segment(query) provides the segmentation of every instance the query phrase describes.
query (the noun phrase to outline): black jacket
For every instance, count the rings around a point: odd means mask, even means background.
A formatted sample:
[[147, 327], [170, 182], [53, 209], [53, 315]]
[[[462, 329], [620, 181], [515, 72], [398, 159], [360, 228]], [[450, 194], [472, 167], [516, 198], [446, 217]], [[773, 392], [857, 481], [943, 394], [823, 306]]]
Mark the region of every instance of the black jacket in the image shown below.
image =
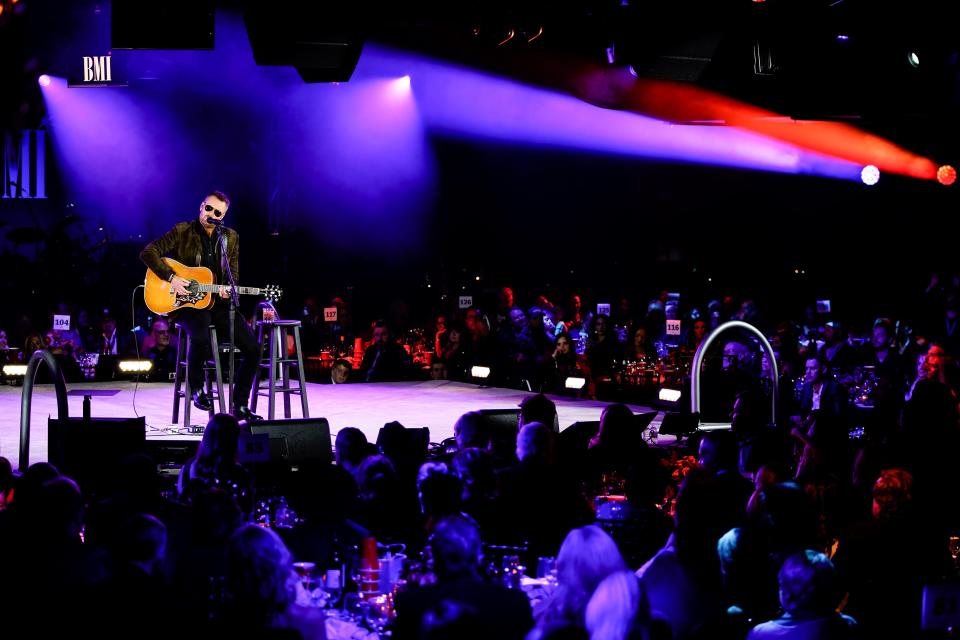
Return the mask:
[[[159, 238], [146, 245], [140, 254], [140, 258], [156, 275], [164, 280], [169, 280], [174, 271], [161, 260], [165, 257], [170, 257], [188, 266], [195, 267], [201, 265], [202, 255], [202, 243], [198, 233], [204, 232], [198, 220], [179, 223]], [[240, 277], [238, 261], [239, 255], [239, 235], [235, 230], [224, 226], [223, 231], [227, 240], [227, 251], [230, 267], [236, 282], [240, 283]]]

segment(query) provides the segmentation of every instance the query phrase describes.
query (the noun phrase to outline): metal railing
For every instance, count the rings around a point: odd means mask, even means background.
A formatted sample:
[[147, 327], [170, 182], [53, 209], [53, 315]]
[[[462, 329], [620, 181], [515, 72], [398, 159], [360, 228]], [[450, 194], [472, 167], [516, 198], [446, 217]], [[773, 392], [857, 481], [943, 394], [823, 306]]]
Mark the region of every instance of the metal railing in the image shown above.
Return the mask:
[[[717, 339], [721, 334], [730, 329], [738, 328], [748, 331], [757, 337], [771, 362], [772, 397], [771, 418], [772, 422], [776, 421], [777, 411], [779, 376], [775, 355], [771, 346], [764, 335], [757, 328], [750, 324], [739, 320], [731, 320], [719, 326], [707, 336], [696, 351], [693, 361], [691, 375], [691, 410], [699, 416], [701, 407], [701, 368], [707, 350]], [[701, 418], [699, 426], [701, 430], [729, 429], [732, 425], [728, 422], [712, 423], [704, 423]]]
[[20, 472], [25, 471], [29, 465], [30, 429], [30, 419], [32, 399], [32, 395], [36, 373], [41, 363], [45, 363], [50, 371], [56, 391], [58, 412], [58, 419], [62, 421], [68, 420], [69, 414], [66, 387], [62, 371], [53, 354], [48, 349], [34, 351], [29, 361], [27, 371], [24, 378], [21, 405], [19, 467]]

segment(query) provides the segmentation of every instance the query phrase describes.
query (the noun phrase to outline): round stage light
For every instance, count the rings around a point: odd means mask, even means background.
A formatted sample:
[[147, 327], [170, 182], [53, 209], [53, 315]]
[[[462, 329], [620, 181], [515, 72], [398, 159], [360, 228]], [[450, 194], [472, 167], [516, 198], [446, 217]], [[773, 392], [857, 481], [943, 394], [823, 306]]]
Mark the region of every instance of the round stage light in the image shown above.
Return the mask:
[[918, 67], [920, 63], [919, 57], [917, 53], [910, 51], [907, 56], [907, 59], [910, 65], [914, 67]]
[[51, 84], [51, 80], [50, 76], [46, 74], [41, 74], [38, 79], [38, 82], [41, 87], [47, 87]]
[[863, 183], [869, 186], [877, 184], [880, 178], [880, 171], [875, 165], [867, 165], [862, 170], [860, 176]]
[[943, 185], [948, 186], [953, 185], [957, 178], [957, 172], [951, 165], [942, 165], [937, 172], [937, 180]]

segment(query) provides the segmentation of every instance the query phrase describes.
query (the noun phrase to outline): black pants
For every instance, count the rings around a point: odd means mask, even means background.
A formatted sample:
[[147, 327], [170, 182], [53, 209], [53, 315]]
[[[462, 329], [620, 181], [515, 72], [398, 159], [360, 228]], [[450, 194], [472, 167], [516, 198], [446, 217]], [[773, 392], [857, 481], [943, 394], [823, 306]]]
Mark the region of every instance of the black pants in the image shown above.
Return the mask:
[[[174, 319], [185, 327], [190, 337], [191, 345], [187, 355], [190, 387], [194, 391], [202, 389], [203, 380], [202, 369], [205, 362], [212, 355], [208, 328], [212, 323], [216, 328], [218, 341], [221, 345], [229, 341], [229, 302], [225, 300], [217, 300], [211, 309], [202, 310], [189, 308], [178, 311]], [[239, 349], [234, 402], [234, 406], [246, 406], [260, 357], [259, 345], [252, 332], [238, 312], [235, 316], [235, 345]]]

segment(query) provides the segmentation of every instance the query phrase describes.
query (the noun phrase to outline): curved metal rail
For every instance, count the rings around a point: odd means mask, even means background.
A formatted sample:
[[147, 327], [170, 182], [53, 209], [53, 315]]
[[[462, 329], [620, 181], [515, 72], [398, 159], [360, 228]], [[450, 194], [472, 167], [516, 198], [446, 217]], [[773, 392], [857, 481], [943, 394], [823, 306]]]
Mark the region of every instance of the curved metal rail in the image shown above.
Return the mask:
[[29, 360], [27, 372], [24, 378], [21, 405], [19, 465], [20, 472], [25, 471], [29, 464], [30, 430], [30, 418], [34, 380], [40, 364], [45, 362], [52, 375], [57, 397], [58, 417], [61, 421], [66, 421], [69, 416], [66, 387], [62, 371], [51, 351], [45, 349], [34, 352]]
[[[731, 320], [717, 327], [701, 344], [695, 354], [692, 365], [691, 388], [691, 408], [694, 413], [699, 415], [701, 406], [701, 384], [700, 380], [702, 363], [708, 348], [715, 342], [719, 335], [730, 329], [738, 328], [746, 330], [757, 337], [771, 362], [772, 396], [772, 422], [776, 421], [778, 397], [779, 376], [774, 351], [764, 335], [757, 328], [750, 324], [739, 320]], [[702, 430], [730, 429], [731, 423], [705, 423], [701, 421], [699, 427]]]

